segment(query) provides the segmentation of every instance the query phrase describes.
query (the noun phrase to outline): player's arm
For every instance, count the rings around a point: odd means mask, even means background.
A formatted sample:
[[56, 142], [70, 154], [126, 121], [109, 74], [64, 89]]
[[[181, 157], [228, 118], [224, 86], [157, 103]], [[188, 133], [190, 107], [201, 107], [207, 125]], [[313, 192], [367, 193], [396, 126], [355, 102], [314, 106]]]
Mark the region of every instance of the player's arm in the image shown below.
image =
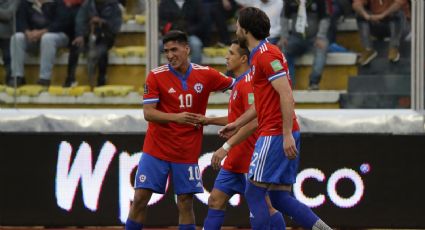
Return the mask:
[[219, 170], [221, 165], [221, 162], [227, 154], [228, 152], [232, 147], [237, 145], [245, 140], [255, 132], [258, 126], [257, 118], [256, 120], [255, 118], [248, 123], [238, 130], [238, 132], [227, 140], [226, 143], [215, 152], [212, 157], [211, 162], [213, 169]]
[[295, 158], [297, 154], [297, 150], [294, 139], [292, 135], [292, 131], [294, 110], [294, 104], [292, 92], [291, 87], [288, 80], [286, 76], [284, 77], [280, 77], [275, 79], [271, 81], [272, 87], [278, 92], [280, 99], [280, 106], [282, 117], [283, 125], [282, 123], [283, 130], [284, 150], [287, 157], [291, 159]]
[[187, 124], [196, 126], [196, 124], [200, 123], [201, 118], [202, 119], [201, 115], [187, 112], [177, 113], [166, 113], [156, 109], [157, 105], [157, 103], [153, 103], [149, 104], [144, 104], [143, 109], [144, 117], [146, 121], [158, 123], [166, 123], [173, 122], [181, 124]]
[[255, 105], [253, 104], [242, 115], [237, 119], [233, 122], [226, 125], [226, 126], [219, 130], [219, 135], [224, 138], [228, 139], [236, 133], [242, 127], [248, 123], [256, 118], [257, 116], [255, 108]]
[[203, 125], [213, 125], [226, 126], [224, 125], [228, 124], [228, 118], [227, 116], [224, 116], [220, 117], [205, 117], [202, 122]]

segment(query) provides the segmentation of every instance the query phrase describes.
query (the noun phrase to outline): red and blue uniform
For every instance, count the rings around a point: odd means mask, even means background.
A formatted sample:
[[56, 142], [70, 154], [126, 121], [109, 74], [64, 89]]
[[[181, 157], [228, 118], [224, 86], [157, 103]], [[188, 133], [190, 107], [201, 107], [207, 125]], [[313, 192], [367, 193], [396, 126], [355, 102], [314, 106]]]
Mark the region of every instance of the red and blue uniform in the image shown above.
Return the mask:
[[[237, 145], [232, 147], [229, 151], [221, 169], [215, 181], [214, 188], [223, 192], [230, 196], [230, 197], [236, 193], [243, 194], [246, 186], [246, 178], [245, 174], [248, 170], [255, 143], [258, 136], [258, 132], [255, 132], [245, 140]], [[252, 78], [248, 70], [247, 72], [236, 78], [236, 82], [230, 95], [228, 110], [228, 124], [234, 121], [239, 117], [254, 103], [254, 97], [251, 82]]]
[[[273, 87], [271, 82], [279, 78], [283, 78], [291, 84], [286, 59], [278, 47], [269, 43], [264, 39], [251, 52], [250, 56], [251, 74], [253, 78], [252, 83], [255, 100], [255, 106], [257, 113], [259, 137], [256, 143], [249, 170], [248, 177], [254, 181], [261, 182], [279, 184], [291, 184], [295, 183], [299, 161], [299, 157], [293, 160], [286, 159], [283, 148], [282, 123], [282, 115], [280, 105], [280, 95]], [[292, 130], [298, 151], [300, 147], [300, 138], [299, 127], [295, 113], [292, 114], [293, 124]]]
[[[147, 188], [159, 193], [165, 193], [165, 186], [168, 175], [171, 170], [176, 194], [202, 192], [203, 188], [197, 163], [201, 149], [203, 131], [202, 126], [198, 127], [191, 125], [179, 124], [171, 122], [167, 123], [161, 123], [149, 122], [143, 147], [143, 152], [136, 175], [135, 188]], [[205, 115], [210, 92], [217, 91], [223, 91], [232, 87], [234, 83], [234, 79], [228, 77], [211, 68], [191, 63], [187, 71], [184, 75], [180, 74], [169, 65], [164, 65], [152, 70], [147, 77], [143, 99], [143, 104], [149, 104], [156, 103], [156, 109], [166, 113], [176, 113], [187, 112]]]

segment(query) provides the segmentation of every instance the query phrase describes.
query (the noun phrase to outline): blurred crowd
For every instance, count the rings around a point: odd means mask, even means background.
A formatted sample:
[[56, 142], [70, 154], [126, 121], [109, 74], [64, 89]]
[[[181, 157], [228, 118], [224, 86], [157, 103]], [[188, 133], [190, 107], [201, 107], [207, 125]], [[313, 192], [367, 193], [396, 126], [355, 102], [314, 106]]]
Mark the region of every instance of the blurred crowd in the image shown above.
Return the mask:
[[[377, 55], [370, 37], [389, 38], [388, 57], [389, 62], [398, 62], [400, 58], [399, 46], [403, 36], [409, 28], [410, 12], [410, 1], [406, 0], [159, 0], [159, 30], [162, 35], [171, 30], [182, 30], [188, 34], [191, 51], [191, 61], [202, 65], [202, 55], [203, 47], [209, 46], [224, 47], [230, 45], [232, 34], [229, 30], [229, 21], [237, 18], [238, 9], [247, 6], [254, 6], [263, 10], [270, 18], [271, 26], [269, 42], [278, 45], [284, 53], [288, 62], [291, 77], [295, 76], [294, 59], [310, 51], [314, 58], [310, 75], [309, 90], [318, 90], [328, 52], [345, 52], [345, 48], [336, 43], [337, 25], [347, 17], [357, 18], [358, 31], [364, 50], [361, 54], [358, 61], [360, 65], [368, 65]], [[75, 74], [80, 54], [83, 53], [87, 56], [89, 81], [92, 86], [106, 85], [107, 79], [108, 51], [113, 46], [122, 24], [126, 1], [108, 0], [0, 0], [0, 46], [6, 73], [6, 83], [10, 86], [20, 86], [25, 84], [25, 69], [24, 61], [26, 53], [39, 54], [40, 68], [37, 84], [49, 87], [58, 48], [69, 49], [67, 76], [64, 86], [69, 87], [77, 84]], [[144, 0], [132, 0], [143, 6]]]

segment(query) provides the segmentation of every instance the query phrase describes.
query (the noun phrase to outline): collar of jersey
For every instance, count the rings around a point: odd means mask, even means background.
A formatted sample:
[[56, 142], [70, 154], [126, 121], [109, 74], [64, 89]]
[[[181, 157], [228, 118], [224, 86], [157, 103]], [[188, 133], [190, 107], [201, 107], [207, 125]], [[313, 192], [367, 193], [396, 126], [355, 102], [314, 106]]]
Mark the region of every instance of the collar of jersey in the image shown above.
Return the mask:
[[249, 58], [249, 65], [251, 65], [252, 59], [255, 54], [258, 50], [260, 46], [261, 46], [265, 43], [267, 42], [266, 38], [265, 40], [261, 40], [259, 44], [251, 51]]
[[236, 80], [235, 84], [244, 78], [251, 70], [249, 68], [248, 70], [244, 72], [244, 73], [237, 77], [236, 76], [235, 82]]
[[179, 78], [182, 84], [183, 89], [186, 90], [188, 89], [186, 81], [190, 74], [192, 70], [192, 65], [190, 62], [189, 67], [184, 75], [181, 74], [174, 69], [172, 67], [169, 63], [168, 66], [170, 70], [173, 74]]

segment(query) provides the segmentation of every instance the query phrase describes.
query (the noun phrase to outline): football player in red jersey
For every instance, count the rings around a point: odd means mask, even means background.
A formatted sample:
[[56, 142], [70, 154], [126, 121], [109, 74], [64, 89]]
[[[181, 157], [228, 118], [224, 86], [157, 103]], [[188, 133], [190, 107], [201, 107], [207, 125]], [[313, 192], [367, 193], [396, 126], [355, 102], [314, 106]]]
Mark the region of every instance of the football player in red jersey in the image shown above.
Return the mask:
[[189, 62], [188, 58], [190, 51], [187, 35], [180, 31], [170, 31], [163, 37], [164, 53], [169, 63], [152, 70], [147, 77], [143, 101], [144, 118], [149, 122], [143, 147], [143, 153], [141, 157], [135, 179], [135, 195], [125, 227], [129, 230], [141, 230], [146, 222], [147, 205], [153, 193], [165, 193], [167, 180], [169, 174], [174, 186], [174, 192], [177, 196], [177, 205], [179, 213], [179, 229], [195, 230], [195, 219], [193, 209], [193, 193], [203, 193], [203, 187], [198, 164], [198, 160], [201, 149], [203, 130], [200, 124], [205, 114], [210, 92], [227, 90], [233, 86], [234, 80], [221, 74], [214, 69]]
[[[245, 126], [240, 129], [239, 132], [226, 141], [224, 145], [214, 153], [211, 162], [212, 167], [220, 170], [215, 182], [214, 187], [210, 195], [208, 202], [209, 207], [208, 214], [204, 222], [204, 230], [219, 230], [223, 223], [227, 201], [236, 193], [243, 195], [246, 187], [246, 177], [255, 143], [259, 133], [255, 132], [257, 126], [257, 122], [255, 118]], [[240, 47], [238, 41], [236, 40], [231, 43], [226, 59], [227, 70], [232, 71], [235, 76], [236, 82], [230, 95], [228, 109], [228, 116], [224, 117], [214, 117], [208, 118], [202, 123], [205, 125], [225, 125], [236, 120], [240, 116], [254, 103], [254, 99], [253, 90], [251, 84], [252, 77], [248, 63], [249, 53], [249, 49]], [[285, 229], [285, 223], [282, 214], [272, 207], [268, 201], [271, 218], [271, 229]], [[227, 156], [221, 169], [221, 162], [225, 156]]]
[[266, 198], [268, 193], [273, 206], [283, 213], [290, 216], [299, 224], [305, 228], [310, 229], [330, 230], [330, 228], [306, 206], [291, 196], [290, 192], [295, 181], [299, 163], [300, 133], [294, 110], [294, 103], [286, 59], [278, 47], [269, 43], [266, 39], [269, 35], [270, 25], [270, 20], [264, 12], [254, 7], [246, 7], [241, 10], [236, 26], [236, 35], [241, 45], [247, 46], [250, 51], [249, 63], [251, 67], [252, 83], [254, 93], [255, 103], [241, 116], [233, 122], [227, 125], [219, 131], [221, 136], [228, 138], [235, 134], [239, 129], [257, 117], [259, 137], [256, 142], [249, 169], [245, 195], [250, 211], [251, 224], [253, 229], [268, 229], [270, 218]]

